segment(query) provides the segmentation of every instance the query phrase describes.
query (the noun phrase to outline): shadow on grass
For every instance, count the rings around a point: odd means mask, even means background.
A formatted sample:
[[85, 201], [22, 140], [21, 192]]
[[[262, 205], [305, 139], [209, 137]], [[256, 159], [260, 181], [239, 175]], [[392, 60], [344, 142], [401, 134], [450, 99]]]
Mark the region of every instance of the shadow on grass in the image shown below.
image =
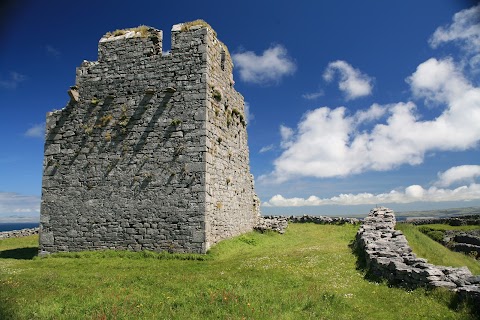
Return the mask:
[[358, 270], [364, 273], [364, 279], [368, 281], [380, 283], [386, 281], [377, 275], [376, 275], [368, 268], [366, 256], [365, 252], [356, 244], [356, 240], [352, 240], [348, 245], [351, 250], [352, 253], [357, 257], [356, 264], [356, 270]]
[[11, 259], [26, 260], [30, 260], [37, 256], [38, 252], [38, 247], [25, 247], [23, 248], [19, 248], [7, 250], [0, 251], [0, 259]]
[[15, 315], [3, 305], [0, 302], [0, 319], [8, 320], [12, 319], [10, 320], [16, 319]]

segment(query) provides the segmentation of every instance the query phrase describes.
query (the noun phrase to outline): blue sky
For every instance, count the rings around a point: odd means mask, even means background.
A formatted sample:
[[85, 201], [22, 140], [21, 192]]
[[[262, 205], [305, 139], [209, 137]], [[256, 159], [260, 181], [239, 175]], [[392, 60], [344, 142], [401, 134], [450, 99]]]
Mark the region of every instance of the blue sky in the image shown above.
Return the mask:
[[75, 81], [75, 69], [83, 60], [96, 61], [98, 40], [108, 31], [148, 24], [164, 31], [164, 51], [170, 47], [169, 33], [172, 25], [201, 18], [210, 24], [229, 48], [235, 63], [234, 77], [236, 89], [242, 93], [249, 108], [249, 138], [251, 169], [256, 178], [256, 189], [263, 203], [262, 213], [363, 214], [378, 203], [399, 211], [480, 205], [480, 8], [475, 1], [434, 0], [376, 1], [240, 1], [233, 3], [222, 1], [136, 1], [84, 1], [76, 3], [55, 0], [46, 2], [32, 1], [4, 1], [0, 6], [0, 103], [2, 114], [0, 118], [0, 220], [10, 216], [39, 217], [45, 112], [64, 107], [68, 100], [67, 90]]

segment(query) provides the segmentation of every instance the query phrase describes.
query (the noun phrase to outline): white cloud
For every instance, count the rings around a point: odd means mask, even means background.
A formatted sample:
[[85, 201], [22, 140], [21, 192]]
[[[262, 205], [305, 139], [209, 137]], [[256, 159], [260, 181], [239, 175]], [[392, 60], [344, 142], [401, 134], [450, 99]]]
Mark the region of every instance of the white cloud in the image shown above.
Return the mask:
[[9, 89], [16, 89], [20, 83], [26, 80], [26, 76], [23, 75], [17, 72], [12, 72], [10, 73], [10, 77], [8, 80], [4, 80], [0, 79], [0, 88]]
[[24, 135], [27, 137], [38, 138], [44, 138], [45, 134], [45, 123], [40, 123], [42, 124], [37, 124], [31, 127], [26, 131]]
[[372, 93], [373, 85], [373, 79], [359, 70], [354, 68], [345, 61], [338, 60], [328, 64], [323, 76], [324, 80], [328, 82], [332, 82], [336, 73], [339, 75], [339, 89], [346, 95], [346, 99], [350, 100], [361, 97], [370, 95]]
[[447, 26], [437, 28], [429, 41], [431, 46], [435, 48], [444, 43], [453, 41], [462, 43], [464, 49], [474, 52], [480, 51], [480, 4], [471, 8], [463, 10], [455, 14], [453, 18], [453, 22]]
[[469, 90], [469, 84], [463, 76], [461, 72], [454, 64], [453, 60], [449, 58], [442, 60], [431, 58], [417, 67], [417, 69], [407, 80], [411, 87], [413, 94], [417, 97], [426, 99], [430, 101], [441, 103], [447, 103], [455, 99], [464, 93]]
[[302, 98], [309, 100], [314, 100], [324, 95], [324, 94], [323, 90], [319, 90], [319, 91], [311, 93], [306, 93], [302, 95]]
[[259, 151], [259, 153], [264, 153], [270, 151], [274, 149], [274, 145], [272, 144], [271, 144], [270, 145], [262, 147]]
[[458, 201], [467, 201], [480, 199], [480, 184], [473, 184], [453, 189], [445, 189], [434, 187], [426, 189], [418, 185], [413, 185], [408, 187], [401, 191], [393, 190], [387, 193], [373, 194], [369, 193], [347, 194], [342, 194], [329, 198], [320, 198], [316, 196], [311, 196], [307, 198], [286, 198], [281, 195], [276, 195], [262, 205], [266, 207], [286, 207], [309, 206], [336, 205], [370, 205], [394, 203], [431, 202]]
[[358, 124], [371, 122], [375, 120], [377, 120], [381, 118], [386, 114], [387, 110], [387, 108], [375, 103], [370, 106], [371, 107], [366, 110], [360, 110], [355, 113], [355, 123], [359, 123]]
[[40, 213], [40, 205], [41, 199], [37, 196], [23, 195], [18, 193], [8, 192], [0, 192], [0, 214], [5, 215], [5, 214], [24, 213]]
[[[295, 177], [307, 176], [312, 177], [328, 177], [345, 176], [371, 170], [376, 171], [389, 170], [404, 164], [415, 165], [422, 163], [425, 153], [435, 151], [455, 151], [466, 150], [477, 147], [480, 139], [480, 88], [472, 86], [450, 59], [439, 60], [430, 59], [420, 65], [412, 76], [408, 79], [415, 97], [437, 102], [443, 108], [440, 115], [433, 119], [423, 119], [418, 115], [417, 106], [412, 102], [391, 104], [382, 106], [374, 103], [368, 110], [361, 110], [352, 115], [348, 114], [347, 109], [343, 107], [332, 109], [324, 107], [307, 112], [294, 130], [286, 127], [281, 127], [283, 153], [274, 162], [275, 169], [272, 174], [262, 177], [263, 181], [270, 180], [280, 182]], [[370, 129], [360, 130], [367, 121], [371, 123]]]
[[252, 121], [254, 120], [255, 116], [250, 110], [250, 104], [247, 102], [245, 102], [245, 106], [244, 110], [246, 123], [248, 124]]
[[438, 180], [436, 183], [437, 186], [445, 187], [450, 186], [456, 183], [461, 182], [473, 182], [475, 178], [480, 177], [480, 165], [463, 165], [459, 166], [453, 167], [445, 171], [438, 174]]
[[233, 54], [232, 58], [233, 58], [235, 64], [239, 69], [241, 80], [259, 84], [267, 84], [278, 83], [282, 77], [295, 73], [296, 66], [292, 59], [288, 55], [287, 51], [282, 45], [275, 45], [266, 50], [260, 55], [258, 55], [251, 51]]
[[294, 134], [294, 133], [293, 129], [283, 125], [280, 125], [281, 143], [281, 147], [283, 148], [287, 148], [291, 146], [292, 142], [291, 140]]

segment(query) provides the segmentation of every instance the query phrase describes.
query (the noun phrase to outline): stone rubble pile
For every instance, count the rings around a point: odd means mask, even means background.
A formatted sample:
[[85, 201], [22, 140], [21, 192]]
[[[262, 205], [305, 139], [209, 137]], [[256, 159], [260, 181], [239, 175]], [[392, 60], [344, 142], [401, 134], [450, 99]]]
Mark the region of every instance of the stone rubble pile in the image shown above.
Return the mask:
[[0, 232], [0, 240], [10, 238], [15, 238], [33, 235], [36, 234], [38, 234], [39, 230], [39, 228], [30, 228], [32, 229], [28, 229], [16, 230], [10, 231]]
[[480, 230], [463, 231], [453, 230], [447, 230], [444, 234], [442, 244], [446, 246], [452, 250], [458, 252], [462, 252], [466, 254], [476, 254], [478, 259], [480, 256]]
[[467, 297], [475, 302], [480, 307], [480, 275], [475, 276], [465, 267], [458, 268], [438, 266], [428, 263], [426, 259], [419, 258], [414, 254], [402, 232], [394, 229], [396, 222], [394, 212], [386, 207], [379, 207], [371, 210], [356, 235], [356, 247], [362, 251], [365, 255], [367, 270], [374, 275], [385, 279], [394, 284], [410, 288], [425, 287], [431, 288], [442, 287], [458, 292], [461, 297]]
[[257, 226], [254, 227], [254, 229], [263, 233], [264, 232], [268, 230], [271, 230], [277, 232], [281, 234], [284, 234], [285, 230], [288, 226], [288, 218], [280, 216], [264, 216], [259, 219]]

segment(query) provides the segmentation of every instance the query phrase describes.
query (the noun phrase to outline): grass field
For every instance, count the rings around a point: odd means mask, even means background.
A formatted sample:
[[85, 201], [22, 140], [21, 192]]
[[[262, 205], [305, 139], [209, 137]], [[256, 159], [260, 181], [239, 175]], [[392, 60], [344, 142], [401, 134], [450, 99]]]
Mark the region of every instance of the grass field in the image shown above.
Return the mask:
[[357, 259], [349, 247], [358, 227], [305, 224], [291, 224], [284, 235], [251, 233], [219, 243], [205, 256], [118, 252], [93, 252], [64, 254], [41, 259], [35, 257], [37, 237], [0, 240], [0, 319], [428, 319], [469, 319], [468, 309], [463, 308], [457, 311], [448, 308], [454, 296], [446, 291], [405, 290], [365, 280], [363, 271], [356, 269]]
[[447, 224], [427, 224], [423, 225], [418, 225], [417, 227], [421, 226], [425, 226], [432, 229], [436, 230], [447, 231], [445, 230], [465, 231], [480, 230], [480, 225], [475, 225], [455, 226], [451, 226]]

